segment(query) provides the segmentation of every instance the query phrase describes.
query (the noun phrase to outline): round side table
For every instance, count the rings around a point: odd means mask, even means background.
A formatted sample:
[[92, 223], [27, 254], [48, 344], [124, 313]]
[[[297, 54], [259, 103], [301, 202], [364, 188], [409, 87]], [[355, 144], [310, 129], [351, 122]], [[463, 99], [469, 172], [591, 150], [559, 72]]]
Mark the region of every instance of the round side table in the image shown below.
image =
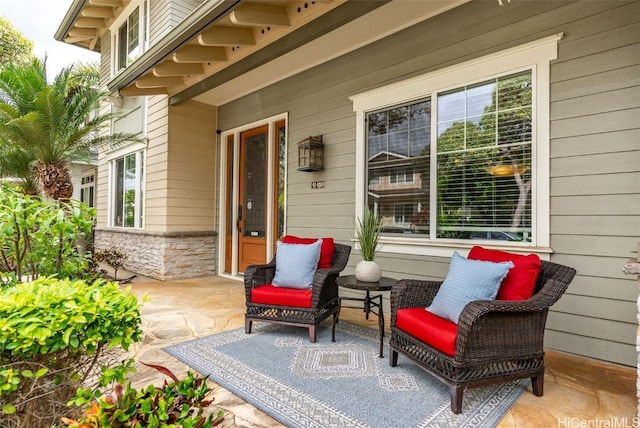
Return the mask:
[[369, 314], [372, 313], [378, 317], [380, 352], [380, 357], [383, 357], [384, 320], [382, 294], [371, 295], [371, 292], [382, 291], [389, 291], [397, 281], [396, 279], [387, 277], [381, 277], [379, 281], [375, 282], [364, 282], [360, 281], [353, 275], [339, 276], [336, 280], [337, 284], [341, 287], [358, 290], [365, 291], [365, 298], [348, 297], [340, 298], [341, 303], [341, 307], [354, 308], [360, 309], [360, 306], [343, 306], [341, 301], [345, 300], [363, 302], [363, 309], [365, 313], [365, 318], [369, 320]]

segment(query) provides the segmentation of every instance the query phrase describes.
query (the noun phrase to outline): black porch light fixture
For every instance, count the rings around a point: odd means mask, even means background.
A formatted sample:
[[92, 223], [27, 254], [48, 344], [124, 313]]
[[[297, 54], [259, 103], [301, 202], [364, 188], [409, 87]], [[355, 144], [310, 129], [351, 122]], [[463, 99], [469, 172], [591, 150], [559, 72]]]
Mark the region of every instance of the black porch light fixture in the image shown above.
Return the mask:
[[297, 144], [298, 148], [298, 171], [304, 171], [308, 172], [315, 171], [319, 171], [324, 169], [323, 158], [324, 145], [322, 141], [322, 135], [311, 136], [301, 141]]

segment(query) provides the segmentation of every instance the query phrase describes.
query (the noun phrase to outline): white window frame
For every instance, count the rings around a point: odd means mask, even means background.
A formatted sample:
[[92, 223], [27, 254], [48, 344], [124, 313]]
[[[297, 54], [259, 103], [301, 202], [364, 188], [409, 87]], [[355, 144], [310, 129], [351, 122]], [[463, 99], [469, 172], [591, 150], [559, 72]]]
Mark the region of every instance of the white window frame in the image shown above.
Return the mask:
[[[81, 178], [80, 195], [80, 199], [86, 204], [91, 207], [95, 208], [96, 204], [96, 186], [95, 188], [96, 180], [96, 172], [90, 172], [92, 173], [83, 174]], [[83, 196], [84, 196], [86, 191], [89, 191], [90, 197], [90, 203], [84, 200]], [[89, 177], [91, 177], [91, 181], [88, 181]], [[90, 192], [89, 189], [94, 189]]]
[[[139, 171], [142, 161], [144, 165], [143, 175], [146, 175], [147, 168], [146, 145], [141, 143], [135, 143], [111, 152], [107, 155], [109, 177], [108, 196], [109, 200], [108, 205], [108, 223], [110, 227], [115, 227], [125, 229], [144, 229], [145, 225], [146, 211], [145, 201], [146, 199], [146, 176], [141, 186], [139, 176], [136, 180], [136, 190], [135, 214], [134, 216], [136, 223], [134, 227], [116, 226], [114, 221], [117, 178], [116, 173], [116, 161], [129, 155], [139, 153], [140, 155], [136, 157], [136, 170]], [[143, 216], [139, 215], [141, 209]]]
[[379, 173], [374, 176], [369, 176], [369, 185], [381, 185], [382, 183], [382, 177]]
[[[554, 35], [426, 74], [388, 85], [350, 97], [356, 117], [356, 150], [355, 215], [359, 219], [364, 211], [367, 186], [366, 115], [370, 112], [427, 98], [437, 100], [438, 93], [498, 76], [530, 69], [534, 84], [534, 92], [532, 96], [533, 119], [532, 142], [532, 168], [535, 173], [531, 192], [532, 204], [532, 242], [507, 243], [495, 241], [482, 241], [482, 245], [507, 248], [511, 251], [536, 252], [547, 258], [550, 251], [549, 187], [550, 183], [549, 115], [550, 101], [550, 62], [557, 58], [557, 45], [563, 34], [559, 33]], [[466, 240], [450, 242], [425, 238], [408, 238], [400, 236], [383, 236], [380, 241], [382, 245], [381, 252], [451, 257], [454, 251], [468, 250], [471, 246], [480, 242]], [[436, 198], [436, 180], [431, 179], [431, 198]], [[437, 141], [437, 126], [432, 126], [431, 142]], [[437, 117], [437, 103], [433, 103], [432, 120]], [[432, 209], [430, 223], [435, 224], [437, 213]], [[432, 158], [435, 158], [436, 144], [431, 144]]]
[[135, 9], [138, 9], [139, 14], [138, 37], [141, 56], [149, 47], [149, 19], [150, 11], [149, 0], [135, 0], [130, 2], [120, 15], [111, 26], [111, 75], [114, 76], [129, 67], [132, 64], [127, 64], [124, 68], [119, 68], [118, 60], [119, 56], [119, 30], [128, 20]]
[[[415, 213], [415, 209], [417, 204], [413, 203], [403, 202], [394, 203], [393, 226], [400, 225], [404, 226], [410, 224], [410, 218], [407, 222], [405, 211], [406, 207], [410, 207], [411, 211], [411, 215], [409, 217]], [[401, 211], [400, 215], [403, 221], [398, 222], [397, 219], [398, 216], [397, 211]]]
[[394, 170], [389, 176], [390, 184], [394, 185], [409, 184], [414, 183], [414, 178], [415, 172], [413, 168], [405, 168], [398, 170]]

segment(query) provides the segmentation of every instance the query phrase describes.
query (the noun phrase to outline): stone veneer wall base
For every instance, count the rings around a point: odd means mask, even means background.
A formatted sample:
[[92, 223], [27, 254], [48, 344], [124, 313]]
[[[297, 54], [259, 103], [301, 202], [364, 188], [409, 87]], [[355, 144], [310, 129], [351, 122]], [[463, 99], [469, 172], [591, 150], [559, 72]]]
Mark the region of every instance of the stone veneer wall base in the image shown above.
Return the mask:
[[163, 281], [216, 275], [217, 232], [152, 232], [114, 228], [101, 228], [95, 230], [94, 245], [96, 251], [112, 249], [120, 251], [127, 255], [127, 260], [123, 268], [136, 274], [146, 276]]

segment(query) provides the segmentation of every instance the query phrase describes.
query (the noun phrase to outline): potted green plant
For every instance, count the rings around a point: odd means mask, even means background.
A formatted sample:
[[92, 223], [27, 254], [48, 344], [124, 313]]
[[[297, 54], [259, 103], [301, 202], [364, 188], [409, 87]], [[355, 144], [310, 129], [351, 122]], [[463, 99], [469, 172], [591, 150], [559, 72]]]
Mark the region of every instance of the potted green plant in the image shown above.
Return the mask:
[[363, 260], [356, 265], [355, 274], [356, 278], [360, 281], [367, 282], [377, 282], [381, 276], [381, 269], [374, 260], [382, 230], [382, 218], [377, 215], [366, 206], [362, 219], [358, 218], [356, 226], [356, 236], [360, 249]]

